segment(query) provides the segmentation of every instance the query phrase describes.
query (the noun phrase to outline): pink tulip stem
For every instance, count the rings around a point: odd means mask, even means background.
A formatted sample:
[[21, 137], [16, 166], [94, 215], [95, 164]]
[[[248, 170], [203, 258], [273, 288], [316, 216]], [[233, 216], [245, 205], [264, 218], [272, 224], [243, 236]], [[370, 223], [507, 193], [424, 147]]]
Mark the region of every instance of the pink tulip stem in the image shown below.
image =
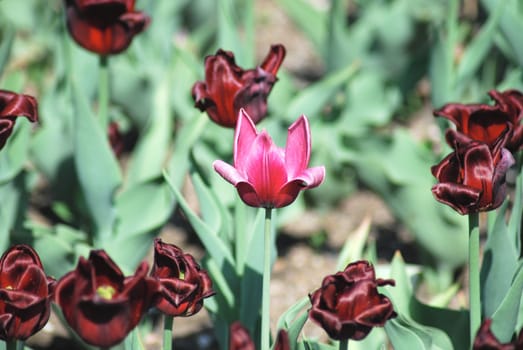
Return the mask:
[[339, 350], [348, 350], [348, 342], [349, 340], [347, 339], [343, 339], [345, 340], [340, 340], [339, 343]]
[[173, 348], [173, 340], [172, 333], [174, 317], [166, 314], [164, 316], [164, 320], [163, 341], [163, 346], [162, 350], [172, 350]]
[[479, 230], [479, 213], [472, 213], [468, 215], [469, 219], [469, 296], [470, 318], [470, 333], [471, 345], [474, 341], [475, 335], [481, 324], [481, 311], [480, 288], [479, 256], [480, 243]]
[[107, 55], [99, 55], [99, 79], [98, 102], [98, 113], [100, 121], [100, 124], [104, 133], [107, 133], [107, 129], [109, 124], [108, 112], [109, 106], [109, 64]]
[[261, 337], [261, 345], [259, 349], [267, 350], [270, 349], [270, 287], [271, 265], [271, 242], [272, 244], [271, 235], [272, 229], [271, 224], [272, 208], [265, 208], [265, 215], [264, 250], [264, 266], [263, 275], [262, 298], [262, 314]]

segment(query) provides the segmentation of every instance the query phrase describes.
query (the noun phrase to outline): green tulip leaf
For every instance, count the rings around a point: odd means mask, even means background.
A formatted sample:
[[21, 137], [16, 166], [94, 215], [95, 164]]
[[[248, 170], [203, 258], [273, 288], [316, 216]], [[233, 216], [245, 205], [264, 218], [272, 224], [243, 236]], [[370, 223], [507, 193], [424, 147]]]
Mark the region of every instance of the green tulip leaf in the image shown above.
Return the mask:
[[511, 286], [513, 278], [518, 266], [518, 252], [515, 248], [512, 239], [509, 234], [505, 220], [508, 201], [504, 201], [506, 202], [498, 209], [493, 226], [489, 230], [488, 238], [484, 250], [483, 260], [481, 268], [481, 291], [483, 314], [487, 317], [491, 317], [500, 305]]
[[510, 341], [514, 333], [518, 318], [518, 312], [520, 308], [521, 297], [523, 292], [523, 265], [520, 264], [510, 287], [507, 292], [505, 297], [497, 309], [491, 317], [493, 321], [492, 324], [491, 329], [500, 342], [504, 343]]
[[95, 226], [95, 240], [102, 241], [112, 236], [114, 222], [116, 215], [114, 203], [114, 196], [116, 191], [121, 184], [122, 179], [119, 166], [109, 144], [105, 134], [89, 108], [86, 97], [78, 87], [78, 82], [73, 81], [73, 94], [75, 111], [74, 116], [74, 128], [75, 164], [79, 180], [87, 205]]
[[358, 70], [358, 64], [351, 64], [341, 69], [330, 74], [319, 81], [311, 85], [304, 89], [299, 93], [290, 101], [286, 111], [284, 114], [289, 121], [294, 121], [298, 117], [303, 114], [312, 119], [318, 116], [326, 104], [344, 84], [348, 82]]
[[304, 325], [308, 318], [308, 310], [304, 310], [305, 307], [310, 306], [310, 302], [308, 297], [304, 297], [296, 302], [283, 313], [280, 317], [277, 324], [277, 329], [283, 329], [287, 330], [289, 338], [289, 342], [292, 350], [296, 350], [296, 346], [298, 337]]
[[172, 131], [172, 116], [170, 110], [170, 88], [169, 79], [165, 78], [158, 83], [153, 95], [153, 108], [149, 119], [144, 131], [139, 140], [136, 148], [133, 153], [128, 172], [127, 184], [132, 186], [133, 184], [143, 182], [161, 176], [164, 163], [166, 159]]
[[164, 176], [175, 196], [180, 206], [186, 215], [189, 221], [198, 235], [207, 251], [220, 269], [224, 268], [225, 263], [226, 264], [234, 265], [232, 255], [230, 250], [220, 238], [216, 228], [212, 228], [197, 215], [190, 206], [174, 184], [170, 176], [164, 172]]
[[389, 320], [385, 325], [385, 330], [390, 341], [395, 349], [411, 349], [450, 350], [454, 349], [450, 340], [444, 332], [435, 328], [423, 326], [414, 321], [404, 317], [402, 315], [398, 315], [395, 319]]
[[160, 229], [170, 217], [174, 204], [174, 197], [167, 183], [162, 178], [158, 180], [153, 180], [136, 185], [118, 194], [115, 201], [116, 207], [116, 218], [115, 237], [124, 239], [130, 236], [149, 232]]
[[8, 139], [4, 148], [0, 153], [0, 184], [11, 180], [23, 169], [24, 165], [27, 161], [31, 138], [30, 139], [31, 128], [30, 123], [24, 120], [26, 118], [18, 118], [18, 119], [15, 125], [15, 130]]
[[467, 47], [459, 64], [457, 71], [457, 76], [456, 81], [461, 84], [464, 84], [477, 70], [484, 61], [494, 42], [494, 38], [498, 31], [498, 27], [505, 2], [501, 2], [499, 7], [498, 5], [491, 16], [489, 16], [487, 22], [482, 27], [479, 33], [477, 33]]

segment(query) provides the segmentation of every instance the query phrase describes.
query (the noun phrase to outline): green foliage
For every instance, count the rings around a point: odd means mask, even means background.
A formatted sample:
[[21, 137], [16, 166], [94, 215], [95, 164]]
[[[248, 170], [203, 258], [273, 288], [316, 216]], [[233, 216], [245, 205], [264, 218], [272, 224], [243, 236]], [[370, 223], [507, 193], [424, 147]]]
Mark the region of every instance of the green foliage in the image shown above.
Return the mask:
[[[33, 94], [38, 98], [40, 122], [36, 127], [20, 117], [0, 157], [0, 249], [15, 243], [31, 243], [39, 253], [48, 273], [58, 278], [74, 267], [80, 256], [86, 256], [91, 249], [104, 248], [127, 274], [149, 253], [152, 242], [179, 206], [206, 250], [203, 264], [212, 277], [216, 296], [206, 301], [222, 348], [226, 348], [229, 324], [239, 319], [257, 340], [263, 267], [263, 213], [243, 205], [233, 188], [214, 173], [210, 164], [217, 159], [231, 162], [234, 132], [212, 124], [206, 114], [195, 109], [191, 93], [193, 83], [204, 78], [204, 57], [220, 48], [233, 51], [240, 67], [252, 68], [259, 64], [258, 54], [267, 52], [257, 39], [266, 33], [274, 43], [291, 39], [270, 34], [278, 22], [258, 25], [259, 2], [252, 0], [138, 0], [136, 7], [151, 15], [151, 24], [124, 53], [110, 57], [109, 120], [116, 121], [133, 140], [126, 140], [125, 156], [118, 158], [112, 151], [105, 128], [98, 120], [98, 77], [97, 56], [78, 47], [69, 37], [64, 22], [63, 1], [0, 0], [0, 88]], [[401, 227], [407, 229], [421, 258], [407, 265], [398, 254], [386, 269], [397, 285], [383, 290], [392, 300], [399, 315], [382, 329], [374, 329], [366, 340], [349, 345], [351, 349], [382, 349], [389, 340], [396, 349], [468, 349], [468, 311], [449, 308], [449, 301], [456, 302], [460, 282], [457, 278], [467, 259], [466, 220], [433, 199], [430, 190], [435, 181], [429, 168], [441, 160], [441, 144], [429, 130], [438, 122], [423, 122], [420, 133], [413, 125], [447, 102], [486, 102], [488, 89], [523, 88], [522, 5], [516, 0], [480, 0], [478, 14], [470, 13], [460, 1], [402, 0], [329, 1], [324, 8], [307, 0], [279, 0], [274, 2], [303, 38], [311, 44], [320, 66], [297, 72], [292, 63], [302, 53], [288, 44], [287, 58], [268, 101], [269, 116], [260, 122], [281, 146], [288, 126], [303, 113], [310, 119], [313, 140], [311, 165], [325, 165], [327, 177], [321, 187], [304, 195], [289, 208], [279, 211], [275, 226], [302, 214], [305, 206], [325, 214], [361, 187], [380, 195]], [[481, 271], [482, 316], [493, 318], [493, 331], [502, 342], [509, 341], [523, 326], [521, 235], [523, 176], [517, 174], [514, 195], [495, 213], [489, 214], [488, 234], [484, 244]], [[302, 334], [310, 301], [305, 296], [280, 317], [277, 328], [289, 330], [291, 349], [337, 349], [335, 343], [323, 344]], [[369, 240], [373, 223], [365, 219], [360, 228], [349, 237], [338, 256], [338, 270], [353, 260], [367, 258], [383, 264], [375, 243]], [[196, 210], [180, 191], [189, 173], [198, 204]], [[129, 336], [122, 348], [144, 349], [138, 329]], [[422, 303], [416, 296], [421, 286], [427, 289], [429, 303]]]

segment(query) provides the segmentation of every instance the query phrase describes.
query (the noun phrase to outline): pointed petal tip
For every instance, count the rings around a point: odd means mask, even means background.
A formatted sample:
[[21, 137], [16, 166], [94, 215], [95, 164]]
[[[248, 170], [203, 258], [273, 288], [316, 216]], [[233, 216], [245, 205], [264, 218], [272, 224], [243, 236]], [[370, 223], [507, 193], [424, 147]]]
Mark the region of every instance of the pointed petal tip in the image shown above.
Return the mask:
[[221, 160], [217, 160], [213, 162], [213, 167], [216, 172], [223, 178], [234, 186], [237, 186], [238, 183], [246, 180], [238, 171], [238, 170], [229, 164]]

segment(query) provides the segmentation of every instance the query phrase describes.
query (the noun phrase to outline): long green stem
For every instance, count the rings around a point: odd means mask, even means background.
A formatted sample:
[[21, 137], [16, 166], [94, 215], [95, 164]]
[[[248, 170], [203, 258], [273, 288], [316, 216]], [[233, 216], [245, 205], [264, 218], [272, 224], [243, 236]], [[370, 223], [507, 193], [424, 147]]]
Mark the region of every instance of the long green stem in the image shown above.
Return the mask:
[[109, 122], [108, 114], [109, 102], [109, 69], [108, 56], [102, 54], [99, 58], [99, 79], [98, 102], [98, 107], [99, 121], [103, 131], [107, 133], [107, 129]]
[[270, 286], [271, 264], [271, 233], [272, 229], [271, 224], [271, 219], [272, 213], [270, 208], [266, 208], [265, 213], [264, 248], [264, 268], [263, 275], [262, 298], [262, 315], [261, 338], [261, 345], [260, 350], [269, 350], [270, 334]]
[[163, 350], [172, 350], [173, 346], [172, 333], [174, 317], [169, 315], [165, 315], [164, 317], [164, 321], [163, 342]]
[[6, 350], [17, 350], [17, 340], [13, 340], [11, 341], [7, 341], [6, 344]]
[[480, 244], [479, 233], [479, 213], [474, 213], [469, 215], [469, 294], [470, 316], [470, 334], [471, 344], [474, 342], [475, 335], [481, 324], [481, 311], [480, 288], [479, 257], [479, 248]]
[[346, 339], [344, 340], [340, 340], [339, 343], [339, 350], [348, 350], [348, 341], [350, 340]]

